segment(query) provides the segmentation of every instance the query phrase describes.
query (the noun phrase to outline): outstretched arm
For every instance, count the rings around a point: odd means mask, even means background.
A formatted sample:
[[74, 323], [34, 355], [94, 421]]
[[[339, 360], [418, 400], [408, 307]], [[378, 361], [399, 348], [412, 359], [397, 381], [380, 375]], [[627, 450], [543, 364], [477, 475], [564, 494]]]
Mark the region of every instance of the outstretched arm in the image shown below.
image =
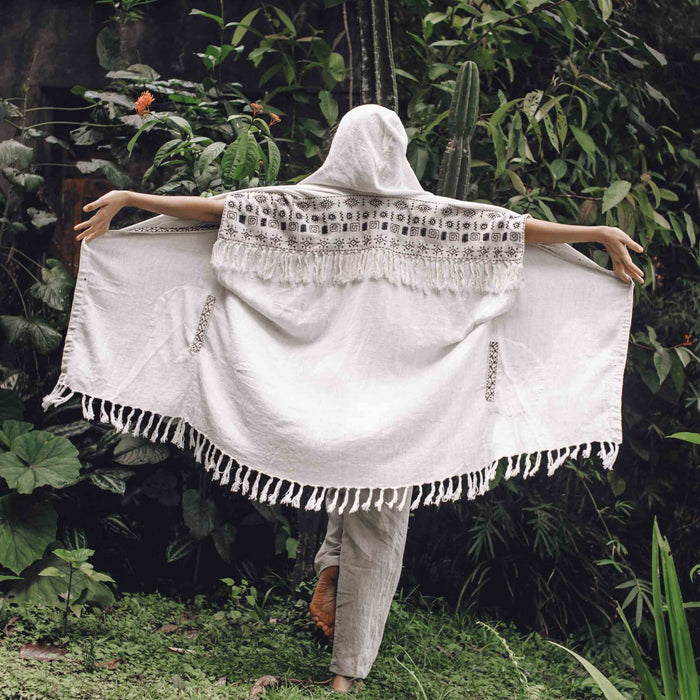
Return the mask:
[[644, 247], [619, 228], [608, 226], [594, 226], [562, 224], [528, 217], [525, 227], [525, 243], [559, 243], [592, 242], [599, 243], [605, 247], [612, 259], [615, 274], [624, 282], [628, 282], [634, 279], [643, 284], [644, 280], [644, 272], [633, 262], [627, 247], [637, 252], [644, 252]]
[[175, 217], [206, 222], [217, 222], [221, 220], [225, 199], [203, 198], [198, 196], [158, 195], [134, 192], [126, 190], [113, 190], [82, 207], [85, 212], [97, 212], [90, 219], [74, 226], [74, 230], [81, 231], [76, 237], [76, 241], [84, 238], [88, 241], [106, 232], [109, 228], [111, 220], [121, 208], [129, 206], [137, 207], [158, 214], [163, 214]]

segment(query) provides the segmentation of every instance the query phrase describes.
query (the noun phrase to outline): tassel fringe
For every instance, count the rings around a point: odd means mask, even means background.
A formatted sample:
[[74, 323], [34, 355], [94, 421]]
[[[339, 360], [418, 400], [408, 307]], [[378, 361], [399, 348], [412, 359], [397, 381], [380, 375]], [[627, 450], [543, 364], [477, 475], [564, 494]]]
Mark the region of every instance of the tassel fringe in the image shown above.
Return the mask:
[[395, 284], [402, 284], [424, 292], [449, 290], [456, 293], [467, 289], [483, 293], [498, 293], [517, 288], [523, 279], [523, 268], [519, 261], [509, 260], [489, 261], [433, 260], [418, 256], [405, 255], [383, 248], [368, 248], [354, 252], [330, 250], [314, 254], [260, 246], [219, 237], [212, 247], [211, 263], [221, 284], [227, 287], [227, 279], [235, 272], [251, 272], [266, 280], [273, 278], [286, 283], [344, 284], [364, 278], [384, 279]]
[[[436, 505], [460, 500], [465, 486], [468, 501], [488, 492], [501, 460], [505, 461], [504, 480], [519, 475], [526, 479], [537, 473], [545, 458], [547, 476], [551, 476], [568, 460], [574, 460], [580, 454], [585, 460], [593, 455], [593, 442], [542, 450], [536, 453], [533, 461], [530, 453], [503, 456], [476, 470], [437, 481], [398, 487], [375, 488], [335, 487], [301, 484], [260, 472], [240, 463], [182, 417], [164, 416], [139, 408], [116, 404], [110, 401], [71, 390], [61, 375], [53, 390], [42, 399], [43, 410], [63, 404], [78, 392], [81, 396], [80, 404], [84, 418], [110, 424], [118, 431], [144, 437], [153, 442], [170, 442], [180, 449], [192, 448], [195, 460], [222, 486], [228, 486], [234, 468], [235, 474], [230, 490], [271, 506], [278, 503], [311, 511], [319, 511], [325, 505], [327, 511], [348, 512], [367, 511], [373, 506], [379, 511], [382, 507], [403, 509], [408, 502], [412, 511], [422, 505]], [[599, 446], [595, 453], [604, 469], [612, 470], [620, 450], [620, 443], [604, 440], [597, 442]], [[361, 492], [368, 491], [367, 499], [362, 501]], [[95, 412], [94, 402], [99, 402], [99, 414]], [[415, 486], [417, 491], [416, 497], [410, 501]]]

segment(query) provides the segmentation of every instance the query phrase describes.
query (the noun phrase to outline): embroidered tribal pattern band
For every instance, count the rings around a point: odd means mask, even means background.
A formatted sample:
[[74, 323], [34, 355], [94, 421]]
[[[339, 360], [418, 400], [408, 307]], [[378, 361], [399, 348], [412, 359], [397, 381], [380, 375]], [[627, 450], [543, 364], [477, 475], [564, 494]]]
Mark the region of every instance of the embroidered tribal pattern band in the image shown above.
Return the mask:
[[520, 214], [504, 208], [486, 205], [479, 207], [401, 196], [347, 195], [306, 196], [286, 193], [237, 191], [227, 194], [218, 235], [213, 247], [211, 261], [220, 284], [234, 290], [238, 272], [253, 273], [266, 280], [273, 279], [292, 284], [340, 285], [366, 278], [381, 279], [427, 293], [449, 291], [457, 293], [467, 290], [482, 293], [498, 293], [516, 289], [522, 281], [526, 213]]
[[523, 256], [525, 215], [437, 203], [409, 197], [386, 197], [355, 195], [337, 195], [297, 198], [285, 194], [235, 192], [227, 197], [219, 237], [248, 245], [311, 253], [334, 251], [354, 252], [369, 248], [380, 248], [408, 256], [418, 256], [430, 260], [495, 261], [518, 262]]

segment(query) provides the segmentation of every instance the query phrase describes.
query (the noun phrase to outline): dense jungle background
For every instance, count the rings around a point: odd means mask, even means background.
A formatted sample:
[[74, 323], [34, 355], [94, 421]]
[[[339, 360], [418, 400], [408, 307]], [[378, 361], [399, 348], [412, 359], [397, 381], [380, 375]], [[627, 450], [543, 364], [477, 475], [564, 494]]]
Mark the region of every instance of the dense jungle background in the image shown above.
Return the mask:
[[[298, 3], [140, 0], [76, 0], [52, 3], [5, 1], [0, 59], [0, 623], [9, 623], [15, 602], [64, 607], [64, 572], [73, 576], [72, 613], [114, 605], [122, 594], [160, 594], [183, 598], [219, 591], [223, 576], [247, 586], [300, 590], [313, 579], [311, 564], [324, 529], [324, 515], [256, 504], [215, 484], [188, 453], [82, 419], [79, 396], [44, 413], [40, 402], [57, 380], [81, 248], [72, 231], [84, 204], [111, 189], [204, 196], [250, 186], [296, 182], [320, 166], [337, 122], [351, 106], [373, 101], [397, 109], [411, 137], [407, 155], [424, 188], [440, 191], [443, 156], [456, 137], [448, 118], [466, 62], [472, 62], [480, 89], [478, 113], [467, 135], [471, 161], [461, 198], [486, 201], [554, 221], [619, 226], [646, 247], [634, 260], [645, 270], [645, 285], [637, 287], [623, 397], [623, 444], [613, 471], [602, 471], [594, 458], [566, 462], [554, 476], [504, 480], [480, 499], [419, 509], [412, 514], [401, 586], [425, 599], [441, 598], [453, 614], [487, 615], [562, 641], [630, 670], [634, 661], [618, 606], [623, 610], [644, 654], [655, 655], [658, 631], [652, 598], [652, 530], [655, 519], [671, 550], [683, 601], [697, 601], [700, 542], [700, 357], [700, 93], [699, 0], [496, 0], [489, 2], [303, 0]], [[574, 244], [601, 265], [612, 267], [601, 246]], [[700, 616], [689, 603], [685, 608], [691, 637], [699, 638]], [[116, 228], [151, 215], [128, 208], [113, 223]], [[54, 552], [83, 552], [75, 561]], [[625, 697], [640, 697], [633, 682]]]

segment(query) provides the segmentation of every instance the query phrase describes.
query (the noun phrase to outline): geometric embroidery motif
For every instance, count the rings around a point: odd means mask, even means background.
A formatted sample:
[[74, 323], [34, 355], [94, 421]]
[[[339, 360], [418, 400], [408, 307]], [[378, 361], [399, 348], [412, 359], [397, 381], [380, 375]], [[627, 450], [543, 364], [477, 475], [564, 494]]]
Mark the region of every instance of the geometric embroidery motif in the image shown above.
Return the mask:
[[493, 401], [495, 397], [495, 387], [498, 359], [498, 341], [489, 341], [488, 358], [488, 365], [487, 378], [485, 392], [485, 399], [489, 401]]
[[330, 195], [296, 198], [284, 193], [250, 192], [244, 190], [230, 193], [226, 200], [219, 234], [220, 238], [258, 248], [269, 248], [310, 255], [327, 252], [355, 253], [372, 248], [389, 250], [398, 255], [429, 260], [521, 262], [524, 251], [524, 215], [490, 208], [484, 208], [429, 202], [416, 197], [349, 195]]
[[206, 332], [214, 304], [217, 298], [213, 295], [209, 294], [207, 297], [199, 317], [198, 324], [194, 335], [194, 339], [189, 346], [190, 353], [194, 353], [199, 351], [203, 345], [206, 336]]

